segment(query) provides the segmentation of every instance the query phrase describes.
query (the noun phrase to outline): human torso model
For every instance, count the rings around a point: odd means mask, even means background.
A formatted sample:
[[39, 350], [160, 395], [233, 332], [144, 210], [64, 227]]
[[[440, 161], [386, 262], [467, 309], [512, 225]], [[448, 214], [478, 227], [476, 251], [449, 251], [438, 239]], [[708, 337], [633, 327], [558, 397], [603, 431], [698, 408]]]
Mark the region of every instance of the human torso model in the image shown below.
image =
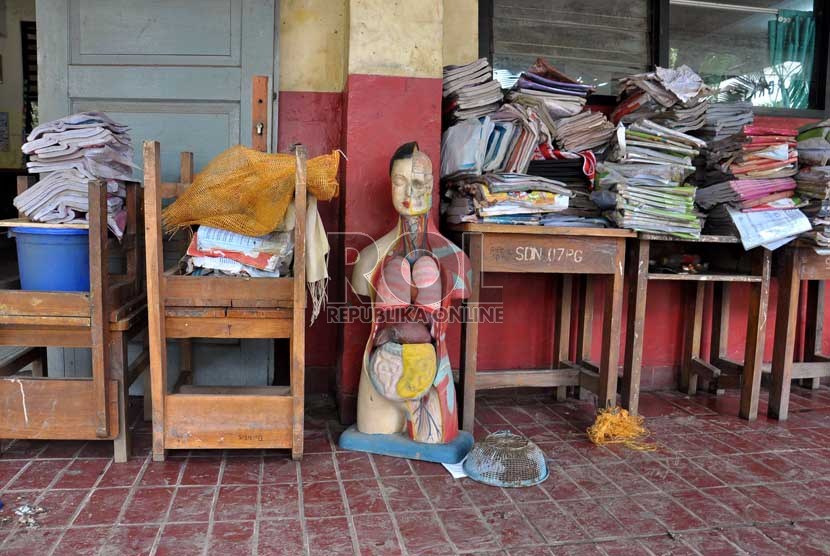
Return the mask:
[[390, 166], [393, 204], [400, 216], [397, 227], [364, 249], [354, 267], [352, 283], [356, 293], [371, 298], [373, 316], [371, 333], [364, 352], [358, 395], [357, 429], [362, 433], [377, 434], [405, 433], [414, 441], [427, 443], [451, 442], [458, 435], [458, 416], [453, 379], [445, 342], [448, 310], [452, 300], [465, 297], [469, 289], [469, 266], [465, 253], [440, 234], [428, 218], [431, 206], [433, 181], [430, 159], [412, 142], [397, 149]]

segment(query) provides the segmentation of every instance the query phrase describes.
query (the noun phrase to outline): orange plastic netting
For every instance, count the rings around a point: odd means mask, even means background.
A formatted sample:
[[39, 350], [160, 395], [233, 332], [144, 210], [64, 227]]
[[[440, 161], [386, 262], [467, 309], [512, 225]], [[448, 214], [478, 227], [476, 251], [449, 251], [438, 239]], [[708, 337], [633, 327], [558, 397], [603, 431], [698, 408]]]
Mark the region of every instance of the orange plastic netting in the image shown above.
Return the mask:
[[[173, 203], [162, 212], [162, 223], [166, 231], [171, 232], [184, 227], [202, 224], [250, 236], [259, 236], [275, 231], [284, 219], [286, 210], [294, 196], [295, 156], [291, 154], [279, 154], [265, 153], [238, 145], [226, 150], [213, 159], [195, 178], [191, 186]], [[330, 154], [316, 157], [308, 161], [307, 174], [308, 191], [319, 200], [329, 200], [338, 194], [337, 174], [339, 165], [339, 152], [335, 151]]]

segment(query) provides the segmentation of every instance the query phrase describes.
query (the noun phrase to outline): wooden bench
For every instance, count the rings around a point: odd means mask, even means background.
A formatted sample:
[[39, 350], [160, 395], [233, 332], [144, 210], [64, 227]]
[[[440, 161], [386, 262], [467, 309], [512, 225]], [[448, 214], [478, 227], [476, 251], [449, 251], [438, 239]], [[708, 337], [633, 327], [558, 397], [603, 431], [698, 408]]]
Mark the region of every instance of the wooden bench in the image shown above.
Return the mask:
[[[0, 439], [40, 439], [113, 440], [115, 462], [126, 462], [130, 452], [129, 428], [126, 415], [129, 385], [148, 367], [149, 352], [145, 349], [132, 363], [128, 362], [127, 343], [146, 328], [146, 305], [139, 234], [143, 229], [140, 184], [127, 182], [127, 225], [121, 243], [107, 236], [106, 185], [96, 181], [89, 183], [89, 246], [90, 292], [51, 292], [0, 289], [0, 346], [92, 348], [92, 378], [65, 378], [47, 377], [45, 350], [24, 350], [0, 368]], [[115, 250], [123, 251], [126, 269], [123, 274], [111, 274], [108, 270], [110, 254]], [[33, 223], [20, 218], [3, 222], [3, 226], [64, 226]], [[32, 376], [25, 376], [14, 373], [29, 363], [33, 364]], [[18, 182], [18, 193], [29, 186], [29, 178], [23, 175]]]
[[[146, 235], [153, 430], [153, 460], [163, 461], [166, 449], [237, 449], [288, 448], [295, 460], [301, 458], [303, 450], [305, 291], [306, 153], [303, 145], [296, 148], [295, 214], [293, 278], [253, 278], [226, 276], [183, 276], [175, 269], [164, 271], [161, 220], [162, 199], [172, 199], [181, 194], [193, 179], [192, 153], [182, 153], [181, 182], [161, 182], [159, 142], [144, 142]], [[193, 384], [190, 338], [252, 338], [267, 339], [290, 338], [291, 366], [289, 386], [264, 385], [256, 387], [199, 386]], [[181, 339], [184, 361], [178, 381], [169, 390], [167, 372], [167, 339]]]

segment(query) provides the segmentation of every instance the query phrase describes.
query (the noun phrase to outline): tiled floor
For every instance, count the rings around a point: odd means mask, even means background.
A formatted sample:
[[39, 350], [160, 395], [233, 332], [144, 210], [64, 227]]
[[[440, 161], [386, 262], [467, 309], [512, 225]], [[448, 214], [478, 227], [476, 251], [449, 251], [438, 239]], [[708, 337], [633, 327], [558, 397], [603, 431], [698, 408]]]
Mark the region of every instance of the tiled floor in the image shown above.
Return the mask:
[[173, 453], [165, 463], [152, 463], [148, 457], [149, 427], [140, 421], [135, 425], [138, 457], [125, 464], [113, 465], [108, 442], [17, 442], [0, 459], [0, 498], [6, 505], [0, 516], [10, 516], [13, 508], [27, 501], [48, 509], [40, 518], [41, 528], [21, 529], [12, 521], [0, 527], [0, 553], [12, 555], [53, 555], [214, 554], [220, 555], [379, 554], [619, 555], [704, 554], [830, 554], [830, 389], [815, 392], [794, 388], [795, 401], [790, 420], [783, 426], [761, 419], [751, 425], [734, 417], [738, 404], [735, 395], [686, 397], [672, 392], [643, 395], [642, 410], [661, 449], [653, 453], [594, 447], [583, 435], [591, 420], [590, 406], [580, 402], [550, 403], [538, 393], [483, 398], [479, 403], [480, 430], [514, 429], [534, 439], [550, 457], [551, 476], [542, 486], [523, 489], [498, 489], [452, 478], [438, 465], [337, 451], [335, 442], [341, 428], [333, 419], [333, 407], [323, 399], [309, 409], [305, 458], [300, 466], [281, 453]]

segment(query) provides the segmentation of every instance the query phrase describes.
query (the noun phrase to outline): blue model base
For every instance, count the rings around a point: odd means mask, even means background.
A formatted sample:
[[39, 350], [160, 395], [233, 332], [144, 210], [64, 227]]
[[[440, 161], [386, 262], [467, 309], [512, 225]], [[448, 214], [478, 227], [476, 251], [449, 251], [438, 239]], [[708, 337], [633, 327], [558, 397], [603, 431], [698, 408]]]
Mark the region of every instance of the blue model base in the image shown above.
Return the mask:
[[473, 436], [468, 432], [460, 430], [458, 435], [452, 442], [443, 444], [429, 444], [414, 441], [402, 434], [370, 434], [360, 433], [354, 425], [341, 434], [339, 442], [339, 447], [345, 450], [359, 451], [382, 455], [440, 463], [446, 463], [451, 464], [460, 462], [468, 453], [474, 443]]

